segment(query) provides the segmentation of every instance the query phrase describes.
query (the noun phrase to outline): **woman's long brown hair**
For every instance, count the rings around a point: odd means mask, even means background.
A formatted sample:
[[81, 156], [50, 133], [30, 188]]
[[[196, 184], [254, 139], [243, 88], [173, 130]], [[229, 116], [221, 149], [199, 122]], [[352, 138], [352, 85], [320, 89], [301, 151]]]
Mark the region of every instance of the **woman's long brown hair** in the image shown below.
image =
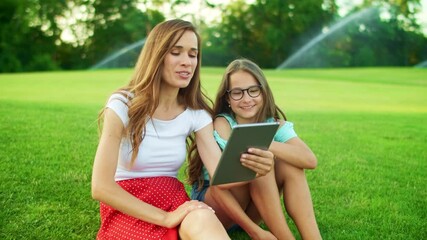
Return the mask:
[[[280, 119], [286, 120], [286, 117], [284, 113], [275, 103], [273, 95], [265, 76], [257, 64], [247, 59], [237, 59], [230, 63], [226, 69], [216, 95], [213, 111], [213, 116], [223, 113], [227, 113], [233, 116], [234, 114], [229, 106], [227, 99], [228, 99], [227, 91], [230, 87], [230, 76], [237, 71], [244, 71], [252, 75], [262, 87], [263, 106], [257, 115], [256, 122], [263, 122], [267, 119], [272, 117], [277, 120]], [[203, 164], [199, 155], [194, 146], [191, 150], [188, 171], [188, 181], [190, 184], [199, 183], [199, 190], [203, 184], [202, 168]]]
[[[133, 164], [138, 154], [140, 145], [145, 136], [145, 129], [147, 120], [152, 117], [159, 104], [159, 96], [165, 57], [186, 31], [191, 31], [195, 33], [198, 41], [197, 64], [194, 74], [188, 86], [179, 90], [178, 95], [178, 102], [192, 109], [205, 109], [212, 115], [212, 110], [206, 102], [211, 100], [202, 92], [200, 82], [201, 48], [201, 41], [195, 27], [189, 22], [178, 19], [168, 20], [155, 26], [148, 36], [139, 57], [135, 67], [134, 73], [129, 83], [116, 91], [129, 99], [128, 106], [129, 123], [125, 130], [125, 136], [129, 138], [132, 146], [131, 166]], [[134, 96], [129, 96], [122, 91], [130, 92]], [[102, 120], [104, 108], [98, 118]]]

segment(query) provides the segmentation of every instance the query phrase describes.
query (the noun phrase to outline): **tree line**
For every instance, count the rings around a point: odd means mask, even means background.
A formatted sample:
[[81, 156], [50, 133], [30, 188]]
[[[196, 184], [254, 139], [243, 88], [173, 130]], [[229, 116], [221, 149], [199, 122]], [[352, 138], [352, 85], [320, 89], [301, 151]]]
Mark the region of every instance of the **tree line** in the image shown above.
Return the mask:
[[[416, 17], [421, 8], [419, 0], [395, 1], [388, 3], [378, 0], [365, 0], [361, 5], [355, 6], [349, 14], [355, 13], [374, 6], [369, 15], [355, 19], [335, 31], [331, 31], [335, 23], [339, 24], [344, 19], [338, 14], [339, 9], [334, 0], [257, 0], [250, 4], [243, 0], [231, 1], [227, 4], [214, 4], [207, 0], [200, 0], [199, 5], [205, 8], [220, 9], [222, 17], [212, 22], [207, 22], [200, 16], [192, 15], [192, 22], [198, 26], [203, 39], [202, 60], [204, 66], [224, 66], [236, 57], [246, 57], [256, 61], [262, 68], [275, 68], [280, 65], [300, 48], [318, 36], [324, 37], [287, 67], [344, 67], [367, 66], [413, 66], [427, 59], [427, 40]], [[0, 5], [0, 72], [12, 72], [87, 69], [119, 49], [145, 38], [154, 26], [168, 17], [160, 10], [168, 6], [173, 17], [182, 17], [177, 9], [192, 4], [196, 1], [173, 0], [157, 1], [137, 0], [91, 0], [71, 0], [67, 1], [47, 0], [1, 0]], [[133, 56], [121, 62], [121, 67], [132, 67], [138, 53], [133, 51]]]

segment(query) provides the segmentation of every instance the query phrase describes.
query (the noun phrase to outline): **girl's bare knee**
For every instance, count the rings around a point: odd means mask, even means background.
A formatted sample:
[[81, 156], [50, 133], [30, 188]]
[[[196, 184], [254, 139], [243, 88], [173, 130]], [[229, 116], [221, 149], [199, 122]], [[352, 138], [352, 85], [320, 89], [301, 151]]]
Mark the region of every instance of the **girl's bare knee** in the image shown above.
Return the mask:
[[286, 163], [280, 163], [282, 164], [277, 164], [276, 175], [276, 181], [279, 177], [282, 181], [299, 181], [306, 178], [304, 169], [296, 167]]

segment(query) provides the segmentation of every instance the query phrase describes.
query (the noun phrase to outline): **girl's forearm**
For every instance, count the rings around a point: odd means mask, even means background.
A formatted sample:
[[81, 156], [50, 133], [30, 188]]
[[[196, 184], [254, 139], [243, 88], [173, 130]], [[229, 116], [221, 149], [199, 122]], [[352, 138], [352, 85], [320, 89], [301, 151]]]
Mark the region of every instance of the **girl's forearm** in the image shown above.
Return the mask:
[[292, 144], [277, 142], [274, 141], [270, 146], [269, 150], [275, 155], [275, 158], [281, 161], [284, 161], [296, 167], [304, 169], [312, 169], [316, 168], [317, 164], [317, 159], [310, 149], [301, 144]]

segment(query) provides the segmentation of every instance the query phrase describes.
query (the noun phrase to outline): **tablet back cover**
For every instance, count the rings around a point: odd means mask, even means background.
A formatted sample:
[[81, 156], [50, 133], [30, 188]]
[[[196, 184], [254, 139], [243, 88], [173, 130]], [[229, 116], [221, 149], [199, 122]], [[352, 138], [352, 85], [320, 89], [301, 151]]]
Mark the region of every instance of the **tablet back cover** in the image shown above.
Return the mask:
[[265, 123], [243, 124], [237, 125], [233, 128], [224, 150], [221, 156], [220, 160], [210, 184], [215, 185], [235, 182], [248, 181], [254, 179], [256, 175], [255, 172], [243, 166], [240, 161], [240, 157], [242, 153], [247, 152], [247, 148], [253, 147], [263, 149], [268, 149], [280, 124], [275, 122], [273, 123]]

